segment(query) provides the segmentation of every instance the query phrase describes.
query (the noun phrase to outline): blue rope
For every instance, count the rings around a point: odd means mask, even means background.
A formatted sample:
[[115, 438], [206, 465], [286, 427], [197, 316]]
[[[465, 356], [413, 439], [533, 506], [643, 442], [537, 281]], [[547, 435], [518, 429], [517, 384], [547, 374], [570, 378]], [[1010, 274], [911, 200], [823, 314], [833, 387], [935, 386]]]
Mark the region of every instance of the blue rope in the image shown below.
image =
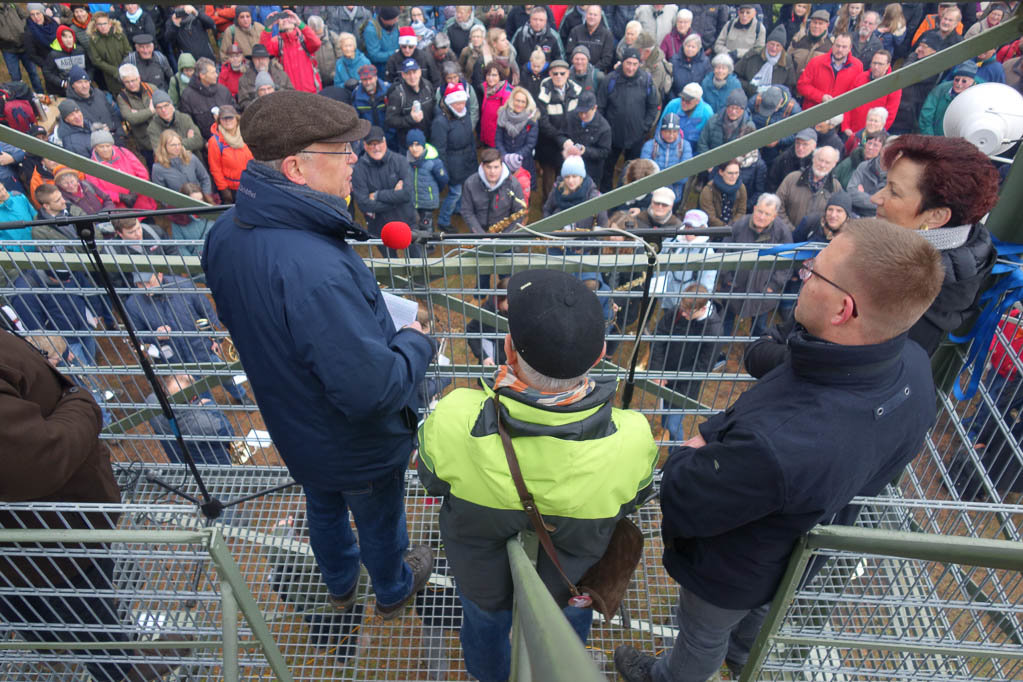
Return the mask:
[[[955, 343], [972, 343], [967, 359], [956, 380], [954, 387], [954, 396], [961, 401], [971, 400], [976, 393], [986, 364], [990, 349], [998, 324], [1005, 313], [1023, 294], [1023, 265], [1020, 261], [1020, 254], [1023, 254], [1023, 244], [1014, 244], [1003, 242], [992, 236], [993, 243], [999, 256], [1016, 262], [1009, 264], [996, 264], [992, 270], [992, 275], [1006, 275], [996, 285], [982, 294], [979, 301], [985, 305], [973, 328], [964, 336], [950, 335], [949, 339]], [[962, 389], [962, 377], [964, 372], [971, 372], [970, 379], [965, 390]]]
[[768, 248], [762, 249], [758, 251], [758, 256], [779, 256], [796, 260], [806, 260], [815, 258], [820, 249], [808, 250], [802, 248], [818, 242], [811, 242], [806, 241], [796, 243], [784, 243]]

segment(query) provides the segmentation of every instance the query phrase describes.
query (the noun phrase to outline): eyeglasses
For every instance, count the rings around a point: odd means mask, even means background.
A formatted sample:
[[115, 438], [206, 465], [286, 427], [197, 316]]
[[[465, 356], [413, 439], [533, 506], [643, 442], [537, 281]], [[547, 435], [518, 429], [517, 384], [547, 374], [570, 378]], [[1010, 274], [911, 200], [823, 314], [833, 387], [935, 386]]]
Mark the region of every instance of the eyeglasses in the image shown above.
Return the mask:
[[829, 284], [848, 296], [849, 296], [853, 303], [852, 316], [858, 318], [858, 311], [855, 299], [851, 293], [833, 281], [814, 270], [815, 259], [809, 259], [804, 261], [798, 272], [798, 275], [801, 281], [805, 282], [812, 276], [816, 276], [825, 282]]
[[[344, 151], [328, 151], [306, 150], [302, 150], [298, 153], [310, 154], [314, 154], [334, 156], [349, 156], [347, 155], [356, 156], [356, 154], [350, 147]], [[373, 143], [366, 142], [366, 144], [371, 144]]]

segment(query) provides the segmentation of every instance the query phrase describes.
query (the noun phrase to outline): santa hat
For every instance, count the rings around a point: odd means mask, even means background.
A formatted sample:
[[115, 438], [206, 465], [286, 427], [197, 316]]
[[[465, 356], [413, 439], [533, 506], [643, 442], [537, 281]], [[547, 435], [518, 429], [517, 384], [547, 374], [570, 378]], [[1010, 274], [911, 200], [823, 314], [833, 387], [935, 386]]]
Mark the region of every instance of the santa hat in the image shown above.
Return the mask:
[[407, 45], [416, 46], [418, 43], [418, 38], [416, 35], [414, 30], [410, 27], [401, 27], [399, 30], [398, 45], [403, 46]]
[[453, 83], [446, 86], [444, 100], [446, 104], [450, 105], [455, 102], [464, 102], [469, 99], [468, 95], [461, 83]]

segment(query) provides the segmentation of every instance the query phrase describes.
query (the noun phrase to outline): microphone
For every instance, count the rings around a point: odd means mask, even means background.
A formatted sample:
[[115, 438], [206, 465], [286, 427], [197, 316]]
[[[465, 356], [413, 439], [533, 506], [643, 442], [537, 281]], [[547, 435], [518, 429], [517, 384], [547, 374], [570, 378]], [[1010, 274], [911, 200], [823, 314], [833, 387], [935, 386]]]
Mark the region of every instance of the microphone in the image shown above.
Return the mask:
[[381, 239], [385, 246], [392, 249], [399, 250], [403, 250], [408, 248], [412, 241], [412, 231], [408, 224], [398, 221], [391, 221], [382, 226], [381, 233]]

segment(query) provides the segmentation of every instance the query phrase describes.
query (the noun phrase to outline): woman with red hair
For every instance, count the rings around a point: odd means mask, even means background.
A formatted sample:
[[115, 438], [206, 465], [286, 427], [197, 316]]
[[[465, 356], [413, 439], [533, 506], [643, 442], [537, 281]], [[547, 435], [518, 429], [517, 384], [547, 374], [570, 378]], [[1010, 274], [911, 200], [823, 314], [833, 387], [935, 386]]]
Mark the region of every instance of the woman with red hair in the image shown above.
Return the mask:
[[981, 289], [995, 262], [996, 253], [987, 229], [978, 223], [997, 202], [999, 175], [989, 159], [966, 139], [919, 135], [903, 135], [894, 140], [883, 151], [882, 162], [887, 171], [886, 184], [870, 198], [877, 207], [877, 217], [917, 231], [941, 252], [946, 277], [941, 290], [931, 307], [908, 333], [932, 356], [946, 333], [955, 330], [977, 310]]

